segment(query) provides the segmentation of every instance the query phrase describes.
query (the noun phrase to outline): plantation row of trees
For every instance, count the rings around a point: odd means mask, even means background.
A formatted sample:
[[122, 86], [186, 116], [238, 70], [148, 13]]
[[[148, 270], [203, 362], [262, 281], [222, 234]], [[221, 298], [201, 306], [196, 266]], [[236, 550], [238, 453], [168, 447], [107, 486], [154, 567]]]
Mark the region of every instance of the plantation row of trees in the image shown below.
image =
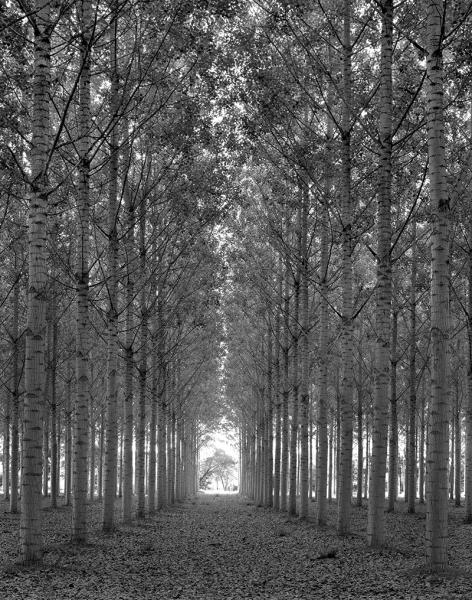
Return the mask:
[[457, 504], [461, 504], [464, 478], [466, 522], [472, 520], [472, 406], [471, 402], [472, 262], [472, 233], [469, 207], [471, 188], [471, 70], [468, 32], [472, 7], [469, 2], [361, 2], [347, 0], [328, 2], [259, 2], [251, 4], [252, 31], [241, 33], [241, 82], [234, 86], [239, 102], [232, 114], [240, 122], [241, 140], [248, 156], [240, 173], [241, 202], [234, 210], [230, 229], [232, 261], [224, 296], [228, 333], [225, 390], [234, 421], [240, 424], [242, 490], [260, 504], [307, 518], [312, 486], [316, 491], [316, 521], [326, 524], [328, 499], [336, 495], [338, 507], [337, 530], [342, 535], [349, 534], [354, 479], [360, 504], [368, 471], [368, 544], [379, 547], [387, 541], [385, 511], [394, 509], [401, 474], [408, 512], [414, 512], [416, 498], [427, 503], [426, 533], [428, 560], [433, 570], [446, 567], [448, 499], [451, 487]]
[[224, 274], [217, 229], [230, 185], [228, 169], [214, 144], [211, 104], [214, 96], [211, 54], [212, 40], [228, 8], [190, 2], [133, 2], [128, 0], [64, 2], [37, 1], [32, 3], [2, 4], [1, 69], [1, 214], [0, 233], [1, 407], [3, 422], [3, 491], [13, 513], [21, 510], [21, 549], [25, 563], [39, 562], [42, 556], [41, 495], [50, 495], [52, 507], [57, 505], [60, 489], [72, 507], [72, 539], [80, 544], [87, 540], [87, 500], [98, 496], [103, 502], [103, 530], [110, 531], [118, 521], [143, 516], [194, 491], [198, 483], [198, 452], [207, 432], [220, 420], [219, 395], [221, 340], [219, 286]]

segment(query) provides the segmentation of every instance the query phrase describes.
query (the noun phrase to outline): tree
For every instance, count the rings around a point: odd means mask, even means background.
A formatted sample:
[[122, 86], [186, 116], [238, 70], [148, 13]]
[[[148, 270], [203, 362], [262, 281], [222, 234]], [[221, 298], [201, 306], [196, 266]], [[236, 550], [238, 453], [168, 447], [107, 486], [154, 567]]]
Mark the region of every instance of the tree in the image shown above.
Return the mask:
[[48, 0], [36, 0], [35, 7], [33, 92], [33, 103], [31, 161], [31, 188], [29, 201], [28, 280], [28, 298], [25, 361], [25, 392], [23, 426], [23, 469], [21, 503], [21, 537], [23, 560], [27, 563], [41, 562], [42, 558], [41, 507], [41, 483], [42, 471], [41, 420], [47, 292], [46, 239], [48, 212], [48, 167], [50, 151], [50, 63], [51, 7]]
[[447, 190], [445, 151], [444, 110], [443, 35], [445, 24], [445, 14], [444, 3], [440, 0], [429, 0], [428, 5], [428, 31], [427, 58], [428, 100], [428, 142], [430, 189], [432, 218], [431, 267], [431, 338], [432, 342], [431, 357], [431, 389], [429, 447], [428, 463], [427, 514], [426, 528], [428, 557], [431, 568], [436, 569], [444, 568], [447, 563], [448, 479], [448, 451], [449, 401], [447, 356], [449, 315], [449, 271], [448, 267], [449, 251], [449, 196]]
[[200, 489], [206, 489], [211, 486], [212, 480], [217, 484], [221, 484], [223, 490], [228, 491], [230, 488], [230, 483], [234, 481], [236, 462], [234, 458], [221, 449], [216, 448], [213, 454], [204, 459], [200, 464], [199, 471], [199, 485]]
[[80, 147], [78, 211], [79, 215], [79, 233], [77, 257], [77, 315], [76, 354], [76, 381], [77, 387], [75, 411], [75, 443], [73, 467], [73, 540], [79, 543], [85, 542], [87, 522], [86, 513], [88, 434], [89, 425], [88, 418], [90, 393], [89, 366], [89, 309], [90, 203], [90, 129], [91, 125], [90, 108], [91, 101], [90, 93], [91, 46], [93, 37], [92, 22], [92, 6], [90, 0], [82, 0], [79, 9], [80, 13], [79, 18], [81, 29], [81, 72], [79, 86], [80, 103], [79, 108]]
[[392, 162], [392, 45], [393, 1], [386, 0], [381, 4], [382, 20], [381, 67], [379, 119], [380, 161], [377, 226], [378, 232], [376, 303], [376, 332], [377, 336], [375, 374], [375, 397], [373, 418], [372, 463], [370, 483], [368, 529], [369, 545], [380, 545], [384, 543], [385, 535], [385, 482], [387, 451], [389, 365], [391, 293], [391, 194]]

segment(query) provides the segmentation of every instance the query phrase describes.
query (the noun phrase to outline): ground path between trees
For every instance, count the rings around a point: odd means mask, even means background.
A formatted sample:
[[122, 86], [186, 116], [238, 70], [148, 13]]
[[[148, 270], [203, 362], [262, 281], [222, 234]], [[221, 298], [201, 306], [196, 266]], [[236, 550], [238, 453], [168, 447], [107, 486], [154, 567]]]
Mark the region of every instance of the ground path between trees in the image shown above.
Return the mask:
[[288, 600], [307, 599], [472, 599], [472, 526], [462, 524], [462, 510], [454, 509], [450, 516], [451, 564], [454, 568], [445, 576], [432, 576], [421, 568], [424, 563], [424, 510], [415, 515], [406, 515], [402, 505], [399, 513], [386, 515], [389, 532], [389, 546], [382, 550], [367, 549], [365, 541], [366, 508], [353, 508], [353, 535], [340, 539], [335, 534], [335, 506], [330, 505], [330, 523], [322, 530], [312, 522], [301, 522], [274, 511], [261, 508], [234, 495], [204, 495], [160, 512], [154, 517], [123, 526], [107, 536], [100, 531], [100, 505], [96, 503], [90, 507], [91, 526], [90, 543], [81, 548], [69, 543], [70, 508], [48, 509], [43, 510], [46, 551], [42, 567], [28, 568], [17, 566], [19, 516], [6, 513], [6, 504], [0, 516], [2, 548], [0, 563], [0, 600], [99, 600], [157, 600], [186, 599], [215, 600], [258, 599]]

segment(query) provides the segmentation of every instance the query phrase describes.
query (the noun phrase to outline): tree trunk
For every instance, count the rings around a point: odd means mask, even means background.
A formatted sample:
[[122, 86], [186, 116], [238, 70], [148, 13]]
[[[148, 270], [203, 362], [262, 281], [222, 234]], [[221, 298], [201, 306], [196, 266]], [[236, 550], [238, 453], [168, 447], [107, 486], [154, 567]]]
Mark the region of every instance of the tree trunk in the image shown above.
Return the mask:
[[134, 308], [135, 273], [136, 269], [135, 258], [135, 206], [134, 195], [130, 189], [128, 175], [131, 159], [128, 129], [128, 119], [126, 118], [123, 125], [123, 132], [124, 140], [122, 148], [122, 152], [124, 163], [123, 171], [126, 224], [126, 233], [124, 239], [127, 254], [126, 275], [126, 326], [124, 356], [125, 363], [124, 384], [124, 400], [123, 405], [124, 419], [123, 452], [122, 518], [125, 523], [130, 523], [132, 516], [133, 481], [133, 441], [134, 419], [134, 396], [133, 387], [134, 365], [134, 345], [135, 335], [133, 318]]
[[44, 388], [45, 392], [45, 396], [43, 399], [44, 412], [43, 417], [43, 432], [42, 449], [43, 461], [42, 492], [43, 497], [47, 497], [49, 493], [49, 477], [50, 473], [49, 454], [49, 426], [50, 416], [49, 403], [46, 401], [49, 393], [49, 373], [47, 372], [45, 379], [45, 384]]
[[[90, 502], [94, 503], [95, 497], [95, 478], [96, 456], [95, 452], [96, 438], [96, 433], [95, 422], [93, 416], [93, 398], [91, 394], [90, 399], [89, 431], [90, 437], [90, 454], [88, 476], [89, 474], [89, 496]], [[93, 382], [93, 375], [91, 379]]]
[[454, 496], [455, 506], [458, 507], [461, 505], [461, 426], [459, 398], [459, 387], [457, 384], [456, 388], [454, 412], [454, 433], [455, 447], [454, 451], [455, 463]]
[[[281, 464], [280, 508], [281, 511], [287, 511], [287, 494], [288, 476], [289, 454], [289, 397], [290, 391], [289, 368], [290, 361], [289, 356], [290, 344], [289, 340], [290, 326], [290, 267], [288, 254], [284, 257], [285, 263], [284, 290], [284, 301], [283, 314], [284, 318], [283, 325], [283, 345], [282, 352], [283, 360], [282, 383], [283, 392], [282, 393], [282, 441]], [[285, 218], [286, 222], [285, 227], [288, 232], [288, 214]]]
[[274, 478], [273, 505], [276, 510], [280, 509], [281, 468], [282, 425], [282, 409], [281, 386], [281, 350], [282, 343], [281, 336], [281, 318], [282, 286], [283, 277], [282, 268], [282, 262], [279, 258], [278, 273], [278, 287], [275, 320], [275, 351], [274, 374], [274, 394], [276, 411], [275, 412], [275, 447], [274, 470]]
[[[317, 514], [316, 518], [319, 525], [325, 525], [327, 517], [327, 495], [331, 501], [332, 459], [330, 463], [330, 481], [327, 494], [328, 462], [328, 448], [327, 415], [329, 399], [328, 394], [328, 367], [330, 359], [328, 352], [329, 320], [328, 292], [328, 276], [330, 249], [329, 206], [332, 194], [332, 156], [333, 120], [328, 113], [326, 127], [326, 155], [325, 178], [325, 196], [320, 209], [320, 311], [319, 334], [319, 393], [317, 419], [317, 478], [316, 482], [317, 498]], [[328, 82], [328, 105], [331, 106], [333, 102], [333, 92], [332, 85]], [[329, 55], [328, 62], [331, 70], [332, 58], [330, 45], [328, 49]], [[332, 454], [332, 435], [330, 441], [330, 451]]]
[[[12, 389], [10, 406], [11, 410], [11, 465], [9, 458], [9, 434], [4, 441], [4, 449], [6, 453], [5, 459], [6, 465], [4, 488], [7, 492], [4, 499], [8, 501], [9, 477], [9, 468], [11, 467], [11, 480], [10, 511], [14, 514], [18, 512], [18, 493], [19, 483], [18, 479], [19, 463], [19, 404], [20, 400], [19, 391], [20, 382], [19, 359], [19, 302], [20, 282], [16, 281], [13, 293], [13, 311], [12, 336], [12, 381], [11, 385]], [[9, 418], [7, 421], [7, 432], [9, 429], [8, 424]]]
[[90, 139], [91, 118], [90, 111], [91, 106], [90, 85], [92, 8], [90, 0], [81, 0], [79, 19], [82, 31], [80, 48], [81, 56], [81, 72], [79, 84], [79, 127], [80, 131], [79, 152], [80, 157], [79, 168], [79, 233], [77, 259], [77, 321], [76, 344], [76, 389], [74, 426], [75, 430], [74, 443], [72, 489], [72, 538], [75, 543], [85, 543], [87, 539], [87, 463], [89, 439], [89, 423], [88, 418], [90, 389], [89, 366], [89, 280], [90, 234]]
[[430, 0], [428, 7], [427, 79], [429, 84], [427, 112], [428, 118], [428, 135], [429, 169], [432, 221], [431, 248], [431, 271], [432, 275], [431, 288], [431, 390], [428, 468], [428, 484], [426, 530], [428, 559], [431, 568], [436, 571], [447, 566], [448, 479], [448, 438], [450, 411], [448, 389], [448, 372], [447, 357], [449, 314], [449, 283], [448, 279], [449, 229], [450, 212], [445, 163], [445, 135], [444, 128], [442, 42], [445, 10], [443, 0]]
[[161, 510], [167, 503], [167, 492], [166, 439], [166, 390], [167, 384], [166, 380], [165, 351], [165, 327], [163, 311], [163, 292], [161, 286], [158, 292], [157, 308], [158, 330], [159, 339], [158, 344], [159, 391], [158, 406], [158, 483], [157, 508]]
[[8, 392], [5, 401], [4, 409], [3, 432], [3, 466], [2, 485], [5, 501], [10, 501], [10, 438], [11, 416], [11, 405], [10, 396]]
[[350, 31], [351, 25], [351, 0], [344, 0], [343, 66], [343, 104], [342, 127], [342, 205], [341, 210], [342, 232], [342, 346], [341, 425], [340, 471], [338, 479], [339, 487], [337, 491], [338, 503], [337, 531], [340, 536], [350, 534], [351, 522], [352, 474], [353, 409], [352, 405], [353, 387], [353, 278], [353, 261], [351, 179], [351, 126], [350, 122], [351, 104], [351, 80], [352, 76], [351, 61], [352, 52]]
[[[290, 430], [290, 452], [289, 475], [289, 487], [288, 510], [289, 515], [295, 515], [297, 511], [296, 501], [297, 491], [297, 465], [298, 455], [297, 451], [299, 419], [299, 349], [300, 327], [299, 323], [300, 305], [300, 268], [299, 264], [296, 268], [293, 284], [294, 302], [293, 300], [292, 331], [292, 415]], [[298, 248], [300, 249], [301, 234], [300, 229], [300, 216], [301, 210], [299, 207], [298, 212], [298, 225], [297, 229], [298, 243]]]
[[137, 449], [137, 472], [138, 476], [137, 497], [137, 518], [144, 518], [145, 514], [145, 439], [146, 417], [146, 392], [147, 370], [147, 357], [148, 349], [147, 345], [148, 335], [148, 317], [146, 299], [147, 294], [146, 281], [146, 204], [145, 197], [142, 197], [140, 202], [139, 219], [139, 252], [141, 283], [140, 303], [141, 307], [141, 322], [140, 331], [141, 351], [139, 375], [139, 399]]
[[118, 2], [114, 0], [112, 10], [110, 28], [110, 66], [111, 76], [110, 117], [112, 121], [110, 136], [109, 184], [108, 223], [108, 296], [109, 304], [108, 308], [107, 389], [106, 426], [104, 478], [103, 531], [110, 532], [114, 526], [114, 513], [117, 483], [118, 418], [118, 269], [118, 234], [117, 230], [119, 206], [117, 202], [118, 192], [118, 158], [119, 152], [117, 122], [119, 78], [117, 68], [118, 12]]
[[384, 545], [385, 539], [385, 487], [387, 452], [388, 422], [388, 395], [390, 358], [389, 354], [390, 340], [390, 316], [392, 292], [391, 287], [391, 263], [390, 259], [391, 241], [392, 127], [392, 42], [393, 0], [384, 0], [381, 7], [382, 17], [381, 69], [380, 80], [380, 118], [379, 125], [380, 159], [378, 218], [377, 280], [376, 297], [376, 331], [377, 335], [375, 359], [375, 390], [373, 412], [372, 441], [372, 459], [369, 495], [367, 537], [370, 546]]
[[152, 380], [151, 387], [151, 406], [150, 427], [149, 444], [150, 442], [149, 465], [148, 494], [148, 511], [150, 515], [154, 514], [156, 507], [156, 472], [157, 464], [156, 460], [157, 456], [156, 449], [157, 420], [158, 400], [158, 367], [156, 341], [156, 327], [152, 338], [153, 348], [151, 358], [151, 376]]
[[395, 503], [397, 499], [398, 489], [398, 427], [397, 404], [397, 348], [398, 326], [398, 312], [396, 306], [392, 310], [391, 343], [391, 349], [390, 392], [390, 422], [389, 445], [389, 472], [388, 495], [388, 512], [393, 512], [395, 509]]
[[67, 365], [66, 395], [65, 418], [65, 474], [64, 505], [69, 506], [71, 502], [72, 486], [72, 405], [72, 372], [71, 359], [69, 359]]
[[22, 556], [24, 563], [33, 563], [42, 561], [41, 504], [41, 482], [42, 468], [41, 437], [42, 433], [41, 422], [43, 399], [43, 384], [46, 308], [47, 270], [46, 264], [47, 250], [46, 246], [48, 203], [48, 185], [47, 174], [50, 146], [50, 45], [51, 26], [50, 17], [51, 6], [49, 0], [36, 0], [34, 10], [35, 19], [34, 38], [34, 60], [32, 90], [33, 100], [31, 160], [31, 187], [29, 213], [28, 266], [29, 264], [25, 361], [25, 390], [23, 420], [23, 466], [20, 525]]
[[425, 394], [423, 389], [421, 396], [420, 430], [420, 441], [419, 464], [419, 500], [420, 504], [424, 504], [424, 493], [425, 471], [425, 467], [424, 460], [425, 456], [424, 452], [425, 440]]
[[333, 495], [332, 491], [333, 483], [333, 449], [334, 433], [333, 429], [334, 425], [333, 423], [333, 419], [331, 419], [329, 430], [329, 436], [328, 459], [329, 459], [328, 466], [328, 499], [331, 503]]
[[[468, 233], [468, 280], [467, 317], [468, 349], [467, 384], [467, 393], [465, 407], [465, 474], [464, 478], [465, 490], [465, 523], [472, 523], [472, 212], [469, 212]], [[469, 124], [469, 146], [472, 141], [472, 102], [469, 109], [471, 114]], [[472, 175], [472, 150], [469, 150], [469, 171]]]
[[416, 225], [415, 218], [413, 218], [412, 225], [412, 260], [410, 290], [410, 345], [409, 350], [410, 354], [409, 369], [409, 400], [408, 429], [409, 433], [407, 450], [408, 456], [407, 462], [408, 492], [408, 497], [407, 501], [409, 513], [415, 513], [416, 487], [416, 441], [415, 437], [416, 431], [416, 346], [417, 342], [416, 327], [416, 293], [417, 271], [416, 230]]
[[310, 326], [309, 307], [309, 257], [308, 234], [309, 194], [308, 186], [303, 182], [301, 192], [301, 247], [300, 258], [301, 262], [300, 293], [301, 331], [300, 356], [301, 360], [300, 395], [300, 508], [299, 517], [305, 520], [308, 516], [309, 482], [309, 467], [308, 454], [309, 430], [308, 426], [309, 416], [309, 359], [309, 330]]
[[357, 506], [362, 507], [363, 470], [363, 416], [363, 394], [361, 360], [361, 356], [359, 356], [359, 373], [358, 394], [357, 417], [357, 440], [358, 450], [357, 463], [358, 467], [357, 476]]
[[273, 506], [273, 413], [273, 339], [271, 319], [269, 311], [268, 318], [267, 345], [267, 388], [264, 419], [265, 425], [265, 447], [264, 464], [265, 468], [264, 505], [267, 508]]

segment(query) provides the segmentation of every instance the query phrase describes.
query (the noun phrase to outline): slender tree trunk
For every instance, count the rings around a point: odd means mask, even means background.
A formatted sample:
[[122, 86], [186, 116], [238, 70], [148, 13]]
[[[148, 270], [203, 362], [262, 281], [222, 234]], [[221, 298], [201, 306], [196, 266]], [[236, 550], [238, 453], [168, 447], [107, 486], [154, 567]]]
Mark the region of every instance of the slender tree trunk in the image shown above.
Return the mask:
[[127, 253], [126, 282], [126, 325], [124, 357], [125, 361], [124, 388], [124, 403], [123, 407], [124, 417], [123, 453], [122, 518], [125, 523], [130, 523], [132, 516], [133, 480], [133, 441], [134, 419], [134, 393], [133, 389], [134, 353], [134, 345], [135, 335], [133, 317], [134, 308], [135, 272], [136, 268], [135, 259], [135, 207], [134, 196], [131, 192], [129, 184], [128, 175], [131, 159], [131, 155], [128, 132], [128, 119], [124, 119], [123, 129], [124, 141], [122, 148], [122, 152], [124, 160], [124, 187], [126, 226], [125, 244]]
[[281, 386], [281, 366], [280, 362], [282, 341], [281, 338], [281, 313], [282, 291], [282, 281], [283, 277], [282, 270], [282, 263], [279, 259], [278, 278], [278, 288], [275, 319], [275, 351], [274, 374], [274, 394], [276, 411], [275, 412], [275, 447], [274, 470], [274, 482], [273, 505], [276, 510], [280, 510], [281, 464], [282, 426], [282, 409]]
[[[289, 454], [289, 397], [290, 391], [289, 368], [289, 356], [290, 344], [289, 340], [290, 324], [290, 270], [289, 257], [285, 256], [284, 298], [283, 347], [282, 351], [283, 359], [282, 384], [283, 391], [282, 398], [283, 402], [282, 407], [282, 442], [281, 475], [280, 506], [281, 511], [287, 511], [287, 494], [288, 476]], [[286, 215], [286, 231], [288, 228], [288, 218]]]
[[267, 343], [267, 387], [265, 413], [265, 454], [264, 458], [265, 472], [265, 481], [264, 504], [265, 508], [272, 507], [273, 503], [273, 339], [271, 319], [269, 311], [268, 320]]
[[328, 457], [329, 461], [328, 466], [328, 499], [331, 503], [333, 496], [332, 490], [333, 482], [333, 447], [334, 433], [333, 429], [334, 425], [333, 423], [333, 419], [331, 419], [329, 430], [330, 430], [329, 435], [329, 440]]
[[87, 460], [89, 440], [89, 424], [88, 419], [90, 390], [89, 367], [89, 284], [90, 228], [90, 138], [91, 118], [90, 111], [91, 105], [90, 84], [92, 8], [90, 0], [82, 0], [80, 5], [81, 45], [81, 72], [79, 84], [79, 123], [80, 133], [79, 152], [80, 156], [79, 171], [79, 233], [77, 259], [77, 322], [76, 345], [76, 383], [77, 389], [75, 401], [73, 473], [72, 482], [73, 491], [72, 498], [72, 538], [75, 543], [85, 543], [87, 538]]
[[342, 141], [342, 205], [341, 209], [342, 229], [342, 279], [343, 283], [342, 296], [342, 367], [341, 430], [340, 469], [338, 480], [340, 487], [337, 491], [338, 505], [337, 531], [341, 536], [350, 533], [351, 523], [352, 475], [353, 409], [352, 405], [353, 387], [353, 275], [352, 207], [351, 192], [351, 126], [350, 122], [351, 100], [351, 80], [352, 76], [351, 59], [352, 52], [351, 41], [351, 0], [344, 0], [343, 64], [343, 90]]
[[167, 384], [166, 380], [165, 351], [165, 342], [164, 317], [163, 312], [164, 308], [162, 295], [163, 295], [161, 286], [158, 293], [157, 310], [159, 340], [158, 341], [158, 357], [159, 379], [158, 418], [158, 484], [157, 507], [159, 509], [163, 508], [167, 503], [167, 492], [166, 441], [166, 390]]
[[[293, 284], [294, 294], [292, 322], [292, 397], [292, 417], [290, 429], [290, 453], [289, 476], [289, 488], [288, 511], [289, 515], [295, 515], [297, 511], [296, 501], [297, 491], [297, 465], [298, 455], [297, 451], [299, 420], [299, 391], [300, 387], [299, 360], [300, 348], [299, 350], [300, 328], [299, 320], [300, 308], [300, 266], [297, 266]], [[300, 214], [302, 209], [298, 208], [298, 247], [300, 251], [301, 234], [300, 227], [301, 223]]]
[[419, 500], [420, 504], [424, 504], [424, 494], [425, 472], [425, 457], [424, 453], [425, 441], [425, 395], [423, 390], [421, 397], [420, 430], [420, 441], [419, 464]]
[[393, 512], [395, 509], [395, 503], [397, 499], [398, 489], [398, 427], [397, 404], [397, 348], [398, 326], [398, 312], [395, 306], [392, 312], [391, 341], [391, 349], [390, 392], [390, 422], [389, 445], [389, 472], [388, 495], [388, 512]]
[[100, 433], [100, 455], [98, 469], [98, 498], [101, 503], [103, 500], [104, 477], [103, 476], [104, 459], [105, 447], [105, 423], [104, 412], [103, 409], [101, 414]]
[[72, 484], [72, 370], [71, 361], [69, 358], [67, 366], [66, 394], [65, 433], [65, 494], [64, 503], [67, 507], [71, 504]]
[[392, 40], [393, 0], [383, 0], [382, 5], [382, 31], [379, 132], [380, 148], [380, 170], [379, 183], [377, 273], [376, 306], [376, 330], [377, 336], [375, 362], [375, 391], [373, 411], [372, 446], [372, 462], [370, 478], [367, 537], [370, 546], [384, 545], [385, 539], [385, 487], [387, 452], [388, 420], [388, 405], [390, 326], [391, 292], [391, 264], [390, 260], [391, 240], [392, 126]]
[[34, 42], [34, 60], [32, 90], [33, 100], [31, 160], [31, 185], [29, 216], [28, 265], [29, 264], [25, 362], [25, 389], [23, 419], [23, 465], [20, 524], [22, 555], [24, 563], [33, 563], [42, 561], [41, 500], [42, 455], [41, 450], [41, 425], [45, 335], [47, 273], [46, 262], [47, 250], [46, 245], [48, 202], [48, 189], [47, 172], [50, 148], [50, 45], [51, 26], [50, 17], [51, 6], [49, 0], [36, 0], [34, 7], [35, 15]]
[[154, 331], [153, 340], [153, 351], [151, 357], [151, 376], [152, 380], [151, 387], [151, 402], [150, 433], [149, 476], [148, 491], [148, 511], [150, 515], [154, 514], [156, 507], [156, 476], [157, 460], [156, 445], [157, 423], [158, 397], [158, 367], [156, 341], [156, 331]]
[[109, 185], [108, 224], [108, 288], [109, 304], [108, 308], [107, 391], [106, 424], [106, 442], [104, 475], [103, 530], [108, 532], [114, 528], [114, 513], [117, 483], [118, 418], [118, 289], [118, 234], [117, 230], [118, 220], [118, 157], [119, 153], [117, 120], [118, 110], [118, 98], [119, 80], [117, 68], [118, 12], [118, 1], [114, 0], [112, 10], [110, 29], [111, 50], [110, 55], [111, 78], [110, 111], [112, 122], [110, 137]]
[[140, 203], [139, 218], [139, 250], [140, 272], [142, 278], [140, 298], [141, 312], [141, 325], [140, 329], [141, 347], [141, 351], [139, 375], [139, 409], [138, 416], [137, 457], [138, 484], [137, 489], [137, 518], [144, 518], [145, 514], [145, 439], [146, 417], [146, 396], [148, 337], [148, 316], [146, 298], [148, 291], [146, 285], [146, 202], [143, 196]]
[[[95, 477], [96, 457], [95, 453], [96, 435], [95, 422], [93, 416], [93, 398], [91, 394], [90, 401], [90, 412], [89, 419], [90, 429], [90, 449], [89, 472], [88, 470], [89, 478], [89, 496], [90, 502], [94, 503], [95, 497]], [[93, 377], [90, 378], [93, 380]]]
[[[12, 378], [11, 408], [11, 485], [10, 506], [10, 512], [14, 514], [18, 512], [18, 493], [19, 483], [18, 479], [19, 463], [19, 404], [20, 400], [19, 393], [20, 378], [19, 365], [19, 281], [16, 281], [13, 293], [13, 309], [12, 336]], [[6, 491], [5, 500], [8, 500], [10, 458], [9, 445], [9, 434], [4, 440], [4, 446], [6, 466], [4, 488]], [[8, 419], [7, 422], [7, 432], [9, 432]]]
[[367, 499], [370, 491], [369, 486], [370, 462], [370, 443], [371, 439], [369, 423], [369, 417], [367, 413], [365, 416], [366, 446], [365, 444], [366, 451], [365, 462], [364, 491], [364, 499]]
[[443, 0], [430, 0], [428, 6], [428, 29], [427, 62], [428, 97], [427, 96], [429, 169], [432, 222], [431, 247], [432, 256], [431, 261], [431, 391], [428, 469], [428, 486], [426, 527], [427, 549], [430, 567], [435, 570], [445, 568], [447, 564], [447, 545], [448, 499], [447, 495], [448, 457], [449, 406], [447, 353], [449, 318], [449, 283], [448, 279], [449, 229], [450, 210], [446, 176], [443, 95], [444, 80], [442, 58], [442, 48], [445, 10]]
[[[465, 408], [465, 473], [464, 477], [465, 491], [465, 523], [472, 523], [472, 212], [469, 212], [468, 233], [468, 276], [467, 321], [468, 343], [467, 392]], [[471, 114], [469, 124], [469, 145], [472, 141], [472, 102], [469, 109]], [[469, 150], [469, 177], [472, 176], [472, 150]]]
[[416, 286], [417, 276], [416, 225], [415, 218], [413, 218], [412, 225], [412, 237], [413, 241], [412, 250], [411, 283], [410, 281], [410, 338], [409, 385], [409, 400], [408, 429], [409, 433], [407, 450], [408, 456], [407, 464], [408, 490], [408, 497], [407, 501], [409, 513], [415, 513], [416, 487], [416, 441], [415, 437], [416, 427], [416, 348], [417, 341], [416, 328]]
[[460, 416], [459, 393], [458, 384], [456, 388], [454, 412], [454, 433], [455, 447], [454, 452], [455, 464], [454, 473], [455, 471], [454, 488], [454, 496], [455, 506], [459, 507], [461, 504], [461, 429], [460, 425], [461, 421]]
[[57, 318], [57, 310], [55, 294], [56, 294], [54, 283], [52, 289], [52, 296], [51, 300], [52, 310], [51, 314], [52, 318], [52, 337], [51, 360], [51, 439], [51, 508], [57, 508], [57, 502], [59, 478], [58, 467], [59, 467], [58, 458], [58, 440], [57, 417], [57, 339], [58, 335]]
[[362, 375], [361, 368], [362, 363], [359, 360], [359, 375], [358, 394], [357, 417], [357, 441], [358, 451], [357, 462], [358, 466], [357, 479], [357, 506], [361, 507], [362, 505], [363, 470], [363, 399]]
[[[49, 371], [46, 371], [45, 384], [44, 388], [45, 394], [43, 400], [44, 411], [43, 418], [43, 432], [42, 449], [43, 461], [42, 492], [43, 497], [47, 498], [49, 491], [49, 476], [50, 472], [49, 461], [49, 427], [50, 415], [49, 404], [47, 400], [49, 393]], [[45, 361], [48, 362], [49, 358]]]
[[309, 326], [309, 257], [308, 234], [309, 194], [308, 186], [303, 182], [301, 198], [302, 202], [301, 209], [301, 250], [300, 257], [301, 261], [300, 294], [301, 330], [300, 356], [301, 360], [300, 395], [300, 507], [299, 516], [303, 519], [308, 518], [309, 480], [309, 466], [308, 455], [309, 429], [308, 425], [309, 417], [309, 405], [310, 401], [309, 394]]
[[3, 469], [2, 484], [4, 495], [4, 501], [10, 501], [10, 440], [11, 412], [11, 403], [9, 394], [7, 394], [5, 401], [4, 417], [3, 426], [4, 424], [3, 437]]
[[[454, 483], [455, 475], [454, 471], [455, 465], [454, 457], [455, 439], [455, 429], [453, 425], [451, 428], [450, 444], [449, 453], [450, 458], [449, 479], [449, 500], [452, 502], [454, 499]], [[454, 413], [451, 420], [453, 424], [454, 421]]]

